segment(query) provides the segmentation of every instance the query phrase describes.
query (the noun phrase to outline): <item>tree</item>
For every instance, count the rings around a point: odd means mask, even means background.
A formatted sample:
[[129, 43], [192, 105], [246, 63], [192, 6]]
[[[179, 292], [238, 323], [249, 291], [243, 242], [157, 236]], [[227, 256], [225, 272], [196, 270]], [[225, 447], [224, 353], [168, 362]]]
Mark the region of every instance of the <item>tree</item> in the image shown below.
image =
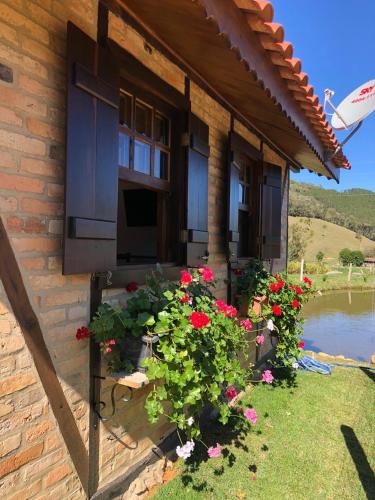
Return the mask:
[[352, 253], [350, 249], [346, 248], [345, 248], [341, 250], [339, 254], [339, 258], [342, 264], [342, 265], [347, 266], [350, 264], [351, 260], [351, 255]]
[[316, 254], [316, 258], [317, 262], [321, 263], [323, 261], [324, 257], [324, 253], [321, 251], [320, 251]]
[[309, 228], [305, 224], [297, 223], [290, 226], [289, 236], [288, 240], [288, 256], [290, 261], [300, 260], [304, 256], [309, 238]]
[[357, 251], [353, 251], [351, 257], [352, 264], [359, 267], [363, 265], [364, 261], [364, 256], [362, 252], [358, 250]]

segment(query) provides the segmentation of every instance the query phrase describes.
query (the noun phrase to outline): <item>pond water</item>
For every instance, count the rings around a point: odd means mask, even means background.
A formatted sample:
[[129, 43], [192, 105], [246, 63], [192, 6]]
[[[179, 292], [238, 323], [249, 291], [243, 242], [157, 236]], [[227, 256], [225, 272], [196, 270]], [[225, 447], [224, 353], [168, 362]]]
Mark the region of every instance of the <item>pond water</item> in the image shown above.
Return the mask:
[[371, 357], [375, 352], [375, 290], [373, 291], [338, 291], [326, 293], [313, 299], [304, 308], [305, 321], [303, 339], [305, 343], [305, 349], [318, 352], [323, 352], [334, 355], [341, 355], [356, 360], [369, 362]]

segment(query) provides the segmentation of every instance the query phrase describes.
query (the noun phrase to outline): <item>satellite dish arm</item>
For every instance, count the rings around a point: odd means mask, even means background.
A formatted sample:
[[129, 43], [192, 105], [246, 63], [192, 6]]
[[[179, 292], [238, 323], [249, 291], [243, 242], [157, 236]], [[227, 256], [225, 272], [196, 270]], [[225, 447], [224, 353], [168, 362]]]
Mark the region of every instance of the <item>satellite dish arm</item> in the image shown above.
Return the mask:
[[339, 151], [341, 151], [343, 147], [359, 129], [364, 121], [360, 121], [350, 133], [337, 147], [334, 152], [330, 151], [326, 151], [324, 155], [324, 160], [327, 161], [331, 160], [333, 157], [337, 155]]

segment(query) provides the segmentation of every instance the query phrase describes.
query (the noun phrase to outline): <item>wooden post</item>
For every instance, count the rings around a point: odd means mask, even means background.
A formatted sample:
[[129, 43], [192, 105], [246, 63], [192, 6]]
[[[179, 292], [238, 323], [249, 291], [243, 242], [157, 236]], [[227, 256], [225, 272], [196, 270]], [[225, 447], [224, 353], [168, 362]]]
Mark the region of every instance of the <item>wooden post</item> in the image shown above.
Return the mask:
[[353, 266], [351, 262], [349, 265], [348, 278], [348, 282], [352, 281], [351, 280], [352, 270], [352, 266]]
[[301, 259], [300, 274], [300, 279], [301, 283], [303, 281], [304, 269], [304, 259]]

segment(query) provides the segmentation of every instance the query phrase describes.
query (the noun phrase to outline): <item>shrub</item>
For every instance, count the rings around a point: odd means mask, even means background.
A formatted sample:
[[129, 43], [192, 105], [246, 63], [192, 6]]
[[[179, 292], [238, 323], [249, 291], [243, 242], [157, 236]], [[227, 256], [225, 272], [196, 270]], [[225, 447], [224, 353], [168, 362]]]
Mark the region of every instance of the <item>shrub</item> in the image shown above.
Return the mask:
[[358, 250], [356, 251], [352, 251], [347, 248], [345, 248], [340, 251], [339, 256], [341, 263], [345, 266], [349, 266], [347, 265], [351, 264], [355, 266], [362, 266], [364, 261], [364, 256], [362, 252]]
[[316, 258], [317, 262], [321, 263], [323, 261], [324, 257], [324, 253], [321, 251], [320, 251], [316, 254]]

